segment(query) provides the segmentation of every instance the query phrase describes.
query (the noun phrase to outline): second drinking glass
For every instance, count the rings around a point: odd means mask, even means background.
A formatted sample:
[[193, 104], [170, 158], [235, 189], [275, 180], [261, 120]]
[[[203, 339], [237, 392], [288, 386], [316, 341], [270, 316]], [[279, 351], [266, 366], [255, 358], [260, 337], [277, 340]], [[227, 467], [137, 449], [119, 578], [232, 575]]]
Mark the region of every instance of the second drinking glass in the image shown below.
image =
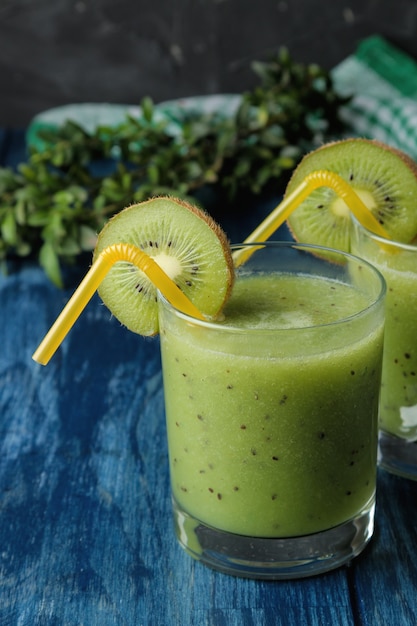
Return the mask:
[[417, 246], [400, 243], [381, 238], [360, 225], [357, 221], [353, 219], [352, 246], [355, 253], [366, 259], [379, 269], [387, 283], [386, 322], [380, 412], [379, 462], [382, 467], [395, 474], [412, 479], [417, 480]]

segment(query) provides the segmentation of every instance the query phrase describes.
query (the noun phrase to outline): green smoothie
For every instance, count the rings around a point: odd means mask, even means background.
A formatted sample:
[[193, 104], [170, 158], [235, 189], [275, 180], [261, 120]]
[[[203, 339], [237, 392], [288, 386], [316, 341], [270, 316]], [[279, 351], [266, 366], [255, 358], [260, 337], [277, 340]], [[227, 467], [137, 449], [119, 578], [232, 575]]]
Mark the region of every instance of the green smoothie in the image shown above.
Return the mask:
[[259, 537], [295, 537], [331, 528], [352, 518], [372, 503], [375, 493], [377, 406], [383, 336], [383, 319], [368, 312], [355, 315], [370, 304], [365, 295], [355, 288], [338, 281], [309, 276], [274, 273], [239, 278], [225, 312], [225, 320], [218, 324], [194, 324], [185, 316], [173, 314], [168, 305], [163, 306], [161, 314], [161, 343], [172, 490], [179, 507], [208, 526], [238, 534]]
[[417, 441], [417, 247], [410, 246], [401, 248], [393, 246], [383, 247], [365, 235], [363, 229], [356, 227], [355, 239], [353, 243], [355, 252], [376, 266], [384, 276], [387, 283], [385, 339], [384, 351], [380, 411], [380, 427], [385, 431], [409, 441]]
[[392, 271], [380, 267], [387, 281], [386, 338], [384, 352], [380, 415], [381, 427], [391, 433], [412, 441], [417, 441], [417, 273], [404, 273]]

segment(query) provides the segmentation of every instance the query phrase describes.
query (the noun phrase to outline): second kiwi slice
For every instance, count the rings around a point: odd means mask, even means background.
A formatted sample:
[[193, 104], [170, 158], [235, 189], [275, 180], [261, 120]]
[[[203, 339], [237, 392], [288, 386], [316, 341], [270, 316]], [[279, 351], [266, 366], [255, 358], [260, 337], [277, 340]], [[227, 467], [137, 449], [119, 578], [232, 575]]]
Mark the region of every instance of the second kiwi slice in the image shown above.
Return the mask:
[[[223, 231], [210, 216], [200, 209], [183, 201], [168, 197], [161, 197], [127, 207], [110, 219], [99, 235], [94, 258], [105, 248], [117, 243], [133, 244], [152, 258], [189, 298], [206, 317], [215, 317], [222, 308], [231, 290], [234, 276], [232, 258], [228, 241]], [[116, 318], [131, 331], [144, 335], [155, 335], [158, 331], [158, 314], [157, 289], [143, 272], [130, 262], [117, 261], [99, 287], [99, 295]]]
[[[325, 170], [336, 173], [348, 182], [368, 208], [393, 239], [400, 242], [409, 243], [414, 240], [417, 234], [417, 166], [409, 156], [400, 151], [375, 140], [359, 138], [353, 138], [329, 143], [306, 155], [295, 170], [286, 190], [286, 195], [294, 191], [307, 175], [314, 171]], [[298, 240], [350, 251], [350, 211], [342, 199], [338, 197], [334, 191], [325, 186], [312, 192], [288, 218], [288, 224], [294, 236]]]

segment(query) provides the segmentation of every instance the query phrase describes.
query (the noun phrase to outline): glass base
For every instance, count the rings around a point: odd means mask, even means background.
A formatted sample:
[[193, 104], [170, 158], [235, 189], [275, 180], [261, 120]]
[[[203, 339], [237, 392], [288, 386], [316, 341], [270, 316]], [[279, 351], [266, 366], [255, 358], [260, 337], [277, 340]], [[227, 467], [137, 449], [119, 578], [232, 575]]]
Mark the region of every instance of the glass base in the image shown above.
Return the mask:
[[209, 567], [227, 574], [248, 578], [278, 580], [296, 579], [321, 574], [348, 563], [362, 551], [372, 537], [374, 526], [374, 499], [357, 517], [331, 529], [301, 537], [277, 538], [250, 537], [233, 534], [207, 526], [181, 509], [174, 500], [173, 507], [176, 534], [180, 544], [190, 556], [200, 561]]
[[417, 480], [417, 441], [409, 441], [380, 430], [379, 438], [378, 457], [378, 463], [380, 467], [396, 475], [414, 480]]

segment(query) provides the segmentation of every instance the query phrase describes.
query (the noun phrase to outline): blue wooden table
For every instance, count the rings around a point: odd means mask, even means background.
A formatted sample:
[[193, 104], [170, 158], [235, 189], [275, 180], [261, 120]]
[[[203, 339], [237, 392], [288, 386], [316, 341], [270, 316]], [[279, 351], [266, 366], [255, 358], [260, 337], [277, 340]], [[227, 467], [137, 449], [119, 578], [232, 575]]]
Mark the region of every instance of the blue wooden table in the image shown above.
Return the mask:
[[[60, 291], [51, 285], [37, 265], [25, 263], [0, 281], [0, 626], [293, 626], [413, 625], [417, 624], [417, 483], [379, 472], [375, 536], [365, 552], [348, 567], [315, 578], [288, 582], [269, 582], [240, 579], [213, 572], [187, 556], [176, 543], [172, 527], [161, 371], [158, 339], [143, 339], [122, 329], [95, 297], [49, 365], [45, 368], [31, 361], [32, 353], [73, 290]], [[24, 158], [24, 133], [2, 132], [0, 143], [1, 164], [14, 164]]]

